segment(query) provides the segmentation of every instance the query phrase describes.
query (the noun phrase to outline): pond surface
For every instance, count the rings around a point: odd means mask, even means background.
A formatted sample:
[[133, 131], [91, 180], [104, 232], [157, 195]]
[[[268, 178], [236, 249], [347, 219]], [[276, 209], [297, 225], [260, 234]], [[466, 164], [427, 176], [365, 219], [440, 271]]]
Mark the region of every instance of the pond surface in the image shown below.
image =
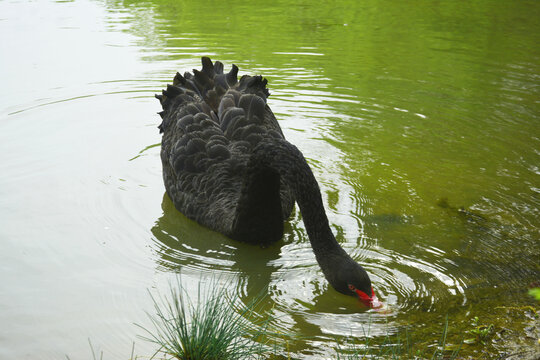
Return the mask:
[[[429, 345], [439, 339], [446, 316], [459, 336], [472, 316], [497, 316], [498, 307], [532, 305], [526, 286], [540, 278], [540, 3], [535, 1], [415, 2], [392, 3], [373, 1], [318, 5], [303, 1], [251, 2], [85, 1], [0, 1], [0, 265], [0, 359], [91, 359], [88, 338], [108, 359], [129, 357], [133, 341], [138, 355], [151, 355], [154, 347], [136, 337], [142, 331], [132, 324], [150, 325], [145, 311], [153, 312], [147, 291], [164, 290], [179, 271], [187, 289], [211, 278], [228, 277], [246, 301], [267, 289], [266, 311], [275, 317], [272, 325], [283, 333], [298, 336], [288, 344], [291, 356], [298, 358], [334, 358], [337, 343], [391, 335], [413, 325], [412, 336]], [[269, 79], [270, 104], [288, 140], [302, 149], [320, 184], [330, 223], [340, 244], [370, 272], [376, 291], [391, 311], [384, 313], [363, 310], [356, 301], [331, 290], [315, 260], [298, 210], [287, 223], [283, 241], [265, 250], [230, 240], [195, 224], [176, 211], [164, 191], [161, 174], [158, 102], [153, 98], [178, 72], [198, 68], [203, 54], [240, 68], [240, 73], [261, 74]]]

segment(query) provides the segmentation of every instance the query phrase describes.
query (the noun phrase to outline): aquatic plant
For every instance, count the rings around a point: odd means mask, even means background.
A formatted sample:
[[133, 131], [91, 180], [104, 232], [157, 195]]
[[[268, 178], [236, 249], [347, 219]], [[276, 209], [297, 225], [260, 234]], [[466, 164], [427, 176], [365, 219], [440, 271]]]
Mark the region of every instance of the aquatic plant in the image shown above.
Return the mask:
[[476, 315], [471, 321], [472, 328], [466, 332], [474, 336], [463, 341], [467, 344], [475, 344], [480, 343], [485, 344], [486, 340], [488, 340], [492, 333], [493, 328], [493, 324], [487, 325], [479, 325], [479, 319]]
[[148, 314], [155, 328], [150, 330], [138, 325], [148, 335], [140, 337], [158, 345], [159, 349], [154, 355], [161, 353], [179, 360], [225, 360], [258, 359], [265, 350], [264, 340], [267, 333], [267, 326], [269, 318], [261, 318], [257, 311], [262, 298], [257, 299], [247, 304], [241, 303], [238, 293], [229, 291], [224, 286], [220, 286], [217, 281], [211, 280], [204, 288], [199, 281], [196, 299], [186, 291], [178, 278], [176, 285], [169, 284], [170, 290], [168, 296], [154, 295], [150, 294], [154, 303], [155, 315]]

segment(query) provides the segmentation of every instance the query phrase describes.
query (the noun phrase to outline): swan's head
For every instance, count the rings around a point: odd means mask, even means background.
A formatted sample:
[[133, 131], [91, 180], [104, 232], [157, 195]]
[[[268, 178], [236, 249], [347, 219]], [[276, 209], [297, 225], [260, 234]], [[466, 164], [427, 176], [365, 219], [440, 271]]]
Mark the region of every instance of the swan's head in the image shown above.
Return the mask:
[[363, 305], [370, 308], [378, 308], [382, 306], [382, 304], [378, 299], [375, 293], [371, 284], [371, 281], [367, 273], [360, 265], [355, 262], [355, 266], [351, 269], [351, 272], [345, 275], [345, 280], [347, 284], [347, 289], [350, 295], [356, 296]]
[[328, 280], [336, 290], [344, 294], [357, 297], [361, 303], [370, 308], [379, 308], [383, 305], [378, 299], [372, 287], [371, 281], [365, 269], [348, 256], [346, 258], [342, 258], [340, 263], [336, 264], [335, 268], [336, 270]]
[[375, 308], [379, 308], [383, 305], [382, 304], [378, 299], [374, 292], [373, 288], [371, 287], [369, 292], [367, 293], [361, 290], [357, 289], [354, 285], [350, 284], [348, 286], [350, 291], [354, 293], [358, 298], [366, 307]]

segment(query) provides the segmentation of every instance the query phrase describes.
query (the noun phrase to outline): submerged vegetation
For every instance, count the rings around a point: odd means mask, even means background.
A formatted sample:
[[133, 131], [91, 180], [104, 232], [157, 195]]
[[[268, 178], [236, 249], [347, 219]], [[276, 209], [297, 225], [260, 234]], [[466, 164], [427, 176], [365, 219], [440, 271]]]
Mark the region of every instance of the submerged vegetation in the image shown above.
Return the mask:
[[401, 339], [403, 334], [398, 333], [394, 337], [388, 335], [385, 337], [382, 344], [372, 344], [372, 340], [366, 334], [364, 344], [359, 344], [353, 342], [352, 347], [347, 353], [339, 348], [338, 349], [336, 360], [352, 360], [375, 359], [455, 359], [458, 355], [461, 349], [461, 345], [453, 346], [447, 344], [448, 325], [448, 321], [446, 321], [443, 328], [441, 337], [434, 349], [420, 349], [415, 347], [410, 338], [408, 329], [405, 332], [405, 338]]

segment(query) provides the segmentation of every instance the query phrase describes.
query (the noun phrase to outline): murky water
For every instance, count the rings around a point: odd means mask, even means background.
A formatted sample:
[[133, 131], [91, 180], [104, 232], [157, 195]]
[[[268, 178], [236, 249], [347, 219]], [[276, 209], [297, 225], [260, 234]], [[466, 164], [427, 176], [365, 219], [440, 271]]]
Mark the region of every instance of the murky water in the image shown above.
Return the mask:
[[[317, 5], [307, 2], [250, 3], [151, 1], [82, 1], [72, 2], [0, 1], [0, 267], [0, 359], [90, 358], [88, 338], [110, 358], [128, 358], [134, 340], [137, 354], [152, 354], [152, 346], [135, 337], [141, 332], [132, 323], [149, 324], [144, 312], [153, 310], [147, 289], [163, 288], [180, 270], [187, 288], [216, 275], [229, 277], [246, 300], [268, 288], [267, 310], [275, 317], [273, 327], [300, 338], [289, 344], [291, 355], [301, 358], [332, 358], [337, 344], [347, 337], [384, 336], [413, 323], [426, 338], [437, 339], [446, 315], [458, 322], [490, 313], [496, 306], [529, 304], [526, 285], [540, 278], [540, 47], [540, 6], [538, 2], [402, 3], [369, 2]], [[240, 72], [267, 76], [271, 94], [269, 102], [288, 139], [303, 151], [320, 183], [330, 222], [340, 244], [368, 269], [380, 298], [388, 304], [392, 312], [383, 314], [361, 309], [356, 301], [330, 290], [314, 258], [298, 210], [287, 224], [284, 241], [264, 250], [229, 240], [179, 215], [164, 193], [159, 155], [159, 104], [153, 97], [177, 72], [199, 67], [201, 54], [240, 67]]]

